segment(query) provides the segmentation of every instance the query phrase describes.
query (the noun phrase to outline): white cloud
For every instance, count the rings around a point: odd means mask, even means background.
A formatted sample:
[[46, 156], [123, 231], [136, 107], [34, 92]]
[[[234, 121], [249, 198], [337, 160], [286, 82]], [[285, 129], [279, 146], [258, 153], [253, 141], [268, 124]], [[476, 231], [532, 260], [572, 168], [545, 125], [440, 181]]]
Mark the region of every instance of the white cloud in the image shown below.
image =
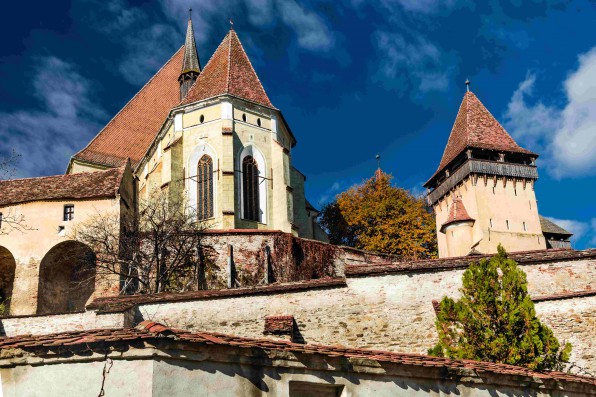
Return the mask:
[[543, 162], [551, 174], [558, 178], [570, 176], [586, 176], [596, 174], [596, 46], [586, 53], [579, 56], [579, 67], [569, 74], [563, 85], [566, 103], [562, 109], [539, 102], [528, 104], [537, 78], [534, 74], [529, 74], [514, 93], [505, 114], [505, 126], [517, 140], [528, 148], [543, 155]]
[[572, 241], [576, 241], [580, 239], [590, 231], [591, 225], [587, 222], [583, 222], [574, 220], [564, 219], [560, 219], [549, 217], [546, 218], [550, 220], [559, 226], [565, 229], [571, 233], [573, 232]]
[[[193, 18], [200, 43], [206, 41], [212, 28], [210, 21], [216, 20], [226, 23], [227, 19], [236, 15], [241, 9], [247, 13], [242, 16], [242, 23], [247, 18], [248, 22], [254, 26], [261, 27], [280, 21], [292, 28], [296, 35], [299, 46], [306, 49], [316, 51], [331, 48], [334, 43], [333, 36], [327, 27], [322, 17], [303, 3], [292, 0], [232, 0], [225, 3], [221, 2], [207, 1], [193, 2]], [[162, 5], [165, 12], [175, 20], [179, 20], [187, 15], [189, 3], [184, 0], [162, 0]]]
[[343, 181], [342, 183], [338, 182], [334, 182], [331, 187], [326, 190], [319, 198], [318, 201], [318, 206], [322, 206], [333, 200], [336, 196], [342, 189]]
[[[193, 9], [192, 16], [196, 39], [200, 47], [213, 38], [214, 23], [227, 26], [227, 20], [240, 12], [245, 12], [240, 22], [263, 28], [273, 23], [283, 23], [295, 32], [297, 44], [302, 48], [313, 51], [326, 50], [334, 46], [334, 39], [322, 17], [304, 5], [293, 0], [232, 0], [225, 2], [204, 1], [168, 0], [160, 0], [161, 8], [169, 20], [165, 21], [156, 19], [141, 8], [128, 6], [121, 0], [114, 0], [104, 3], [94, 0], [88, 0], [95, 2], [91, 12], [94, 27], [115, 41], [125, 46], [124, 56], [118, 62], [118, 69], [127, 81], [135, 85], [140, 85], [146, 82], [183, 43], [189, 4]], [[209, 60], [206, 54], [201, 54], [203, 65]]]
[[374, 36], [380, 59], [380, 80], [384, 85], [403, 90], [406, 77], [423, 93], [431, 91], [446, 91], [449, 85], [450, 77], [454, 71], [455, 65], [451, 55], [443, 52], [438, 47], [421, 36], [407, 39], [402, 34], [378, 31]]
[[91, 94], [90, 83], [80, 75], [72, 64], [51, 56], [39, 59], [34, 75], [32, 91], [42, 106], [43, 111], [23, 110], [7, 113], [0, 113], [0, 137], [3, 143], [0, 149], [0, 155], [5, 155], [13, 148], [23, 157], [17, 166], [17, 176], [33, 176], [54, 174], [64, 172], [65, 165], [72, 154], [83, 147], [102, 125], [97, 121], [105, 118], [105, 113], [90, 100]]
[[293, 28], [296, 33], [299, 45], [310, 50], [323, 50], [331, 48], [333, 45], [332, 35], [320, 18], [313, 12], [305, 9], [293, 0], [277, 0], [277, 5], [281, 15], [282, 20], [289, 26]]

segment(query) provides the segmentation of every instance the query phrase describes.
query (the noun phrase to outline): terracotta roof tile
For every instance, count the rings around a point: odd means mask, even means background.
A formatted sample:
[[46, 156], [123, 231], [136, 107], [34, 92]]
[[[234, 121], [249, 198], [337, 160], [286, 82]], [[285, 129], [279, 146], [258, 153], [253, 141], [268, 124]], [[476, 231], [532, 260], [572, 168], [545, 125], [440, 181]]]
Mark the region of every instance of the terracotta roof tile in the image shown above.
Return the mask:
[[129, 157], [133, 164], [133, 168], [140, 162], [165, 121], [171, 109], [180, 102], [180, 86], [178, 81], [184, 53], [183, 45], [147, 83], [98, 134], [85, 148], [73, 156], [74, 159], [110, 167], [117, 167]]
[[180, 104], [188, 104], [220, 95], [228, 94], [267, 106], [273, 107], [235, 31], [231, 29], [216, 50], [190, 90], [187, 96]]
[[79, 173], [53, 176], [0, 181], [0, 206], [5, 206], [28, 202], [46, 200], [69, 200], [115, 197], [120, 186], [125, 166], [104, 171]]
[[[488, 254], [483, 254], [479, 255], [445, 258], [396, 262], [381, 264], [346, 265], [345, 273], [347, 277], [356, 277], [415, 271], [438, 271], [450, 269], [466, 268], [471, 263], [485, 258], [489, 258], [494, 255]], [[541, 250], [508, 253], [508, 257], [515, 260], [518, 264], [545, 263], [556, 261], [591, 259], [596, 258], [596, 249], [579, 250], [563, 249], [547, 249]]]
[[461, 198], [455, 198], [451, 207], [446, 221], [442, 224], [441, 228], [441, 232], [444, 232], [444, 228], [449, 225], [456, 222], [471, 221], [475, 221], [469, 215], [466, 210]]
[[462, 101], [439, 166], [433, 177], [441, 171], [461, 153], [469, 147], [499, 151], [520, 153], [538, 155], [519, 146], [509, 134], [472, 92], [467, 92]]
[[[525, 368], [505, 364], [466, 360], [458, 360], [415, 354], [409, 354], [386, 351], [313, 344], [300, 344], [282, 340], [247, 338], [213, 332], [191, 332], [167, 327], [161, 324], [147, 320], [142, 322], [135, 328], [113, 329], [102, 329], [34, 336], [29, 335], [0, 338], [0, 350], [19, 349], [39, 354], [48, 351], [69, 352], [96, 351], [98, 345], [107, 347], [124, 343], [132, 344], [137, 348], [142, 348], [136, 341], [144, 340], [147, 344], [154, 344], [163, 341], [167, 343], [172, 339], [176, 341], [176, 346], [180, 349], [180, 343], [198, 344], [199, 345], [212, 344], [224, 346], [234, 346], [242, 348], [289, 352], [295, 354], [314, 354], [332, 357], [344, 357], [350, 359], [366, 359], [384, 362], [389, 362], [405, 365], [427, 367], [438, 367], [455, 370], [464, 368], [480, 373], [507, 374], [524, 377], [592, 385], [596, 385], [596, 378], [576, 375], [560, 372], [538, 372]], [[12, 354], [8, 351], [2, 356], [6, 359]], [[14, 352], [15, 356], [20, 353]]]

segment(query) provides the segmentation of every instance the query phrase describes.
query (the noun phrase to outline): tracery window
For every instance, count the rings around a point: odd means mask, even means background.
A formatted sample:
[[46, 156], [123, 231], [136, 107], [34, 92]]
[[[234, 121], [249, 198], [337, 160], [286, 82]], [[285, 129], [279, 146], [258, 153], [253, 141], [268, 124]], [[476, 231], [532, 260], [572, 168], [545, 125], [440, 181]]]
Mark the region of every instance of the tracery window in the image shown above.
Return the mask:
[[245, 156], [242, 162], [243, 190], [243, 217], [246, 219], [256, 221], [260, 221], [259, 184], [259, 173], [258, 164], [254, 157], [250, 156]]
[[208, 155], [203, 155], [198, 163], [197, 170], [197, 213], [198, 219], [202, 220], [214, 217], [213, 200], [214, 195], [213, 192], [213, 159]]

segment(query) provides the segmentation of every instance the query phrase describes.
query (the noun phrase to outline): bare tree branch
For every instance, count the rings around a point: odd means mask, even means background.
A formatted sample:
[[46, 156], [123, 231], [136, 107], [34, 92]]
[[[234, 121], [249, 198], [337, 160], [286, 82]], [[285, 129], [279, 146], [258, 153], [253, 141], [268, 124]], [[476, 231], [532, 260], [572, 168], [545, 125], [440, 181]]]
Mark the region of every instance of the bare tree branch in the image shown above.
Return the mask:
[[89, 246], [97, 255], [96, 272], [99, 279], [114, 279], [114, 275], [120, 279], [119, 293], [152, 293], [168, 291], [181, 292], [195, 288], [199, 285], [201, 266], [196, 265], [200, 259], [199, 253], [202, 233], [207, 227], [206, 223], [197, 221], [195, 212], [184, 203], [171, 202], [165, 194], [161, 192], [152, 196], [149, 201], [140, 203], [138, 212], [132, 215], [113, 213], [99, 213], [77, 227], [72, 238]]

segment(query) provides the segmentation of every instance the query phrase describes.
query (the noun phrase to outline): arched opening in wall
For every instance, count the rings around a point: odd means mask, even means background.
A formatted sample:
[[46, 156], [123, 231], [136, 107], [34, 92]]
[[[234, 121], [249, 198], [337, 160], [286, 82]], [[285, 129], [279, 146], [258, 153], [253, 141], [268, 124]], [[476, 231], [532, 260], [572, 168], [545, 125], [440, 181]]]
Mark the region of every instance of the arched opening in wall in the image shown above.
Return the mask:
[[45, 314], [75, 312], [84, 310], [87, 302], [95, 290], [96, 266], [96, 257], [92, 250], [84, 244], [73, 241], [66, 241], [56, 245], [45, 255], [40, 264], [38, 290], [38, 299], [37, 314]]
[[211, 218], [214, 216], [213, 205], [213, 159], [208, 155], [203, 155], [198, 163], [197, 170], [197, 213], [198, 219], [203, 220]]
[[10, 308], [12, 297], [16, 265], [15, 259], [9, 250], [1, 246], [0, 247], [0, 317], [7, 316], [10, 314]]
[[243, 212], [244, 218], [248, 220], [259, 221], [261, 220], [260, 214], [259, 191], [259, 173], [258, 164], [254, 157], [249, 155], [244, 158], [242, 162], [243, 190]]

